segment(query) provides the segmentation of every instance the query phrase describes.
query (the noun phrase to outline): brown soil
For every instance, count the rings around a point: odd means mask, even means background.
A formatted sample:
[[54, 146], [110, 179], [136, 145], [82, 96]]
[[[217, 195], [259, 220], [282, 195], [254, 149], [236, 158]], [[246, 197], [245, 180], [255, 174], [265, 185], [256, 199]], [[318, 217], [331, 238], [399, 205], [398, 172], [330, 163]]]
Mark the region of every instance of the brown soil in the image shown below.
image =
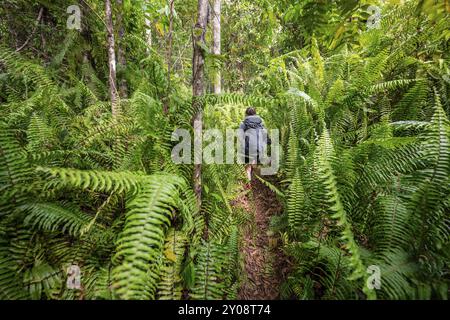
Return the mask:
[[241, 195], [236, 201], [236, 205], [243, 207], [250, 214], [250, 223], [243, 227], [243, 235], [241, 251], [244, 257], [244, 275], [237, 299], [248, 300], [270, 300], [279, 299], [279, 287], [283, 277], [283, 266], [285, 260], [280, 248], [280, 241], [279, 237], [271, 232], [269, 228], [270, 220], [271, 216], [280, 214], [282, 208], [274, 193], [261, 182], [254, 177], [251, 184], [251, 189]]

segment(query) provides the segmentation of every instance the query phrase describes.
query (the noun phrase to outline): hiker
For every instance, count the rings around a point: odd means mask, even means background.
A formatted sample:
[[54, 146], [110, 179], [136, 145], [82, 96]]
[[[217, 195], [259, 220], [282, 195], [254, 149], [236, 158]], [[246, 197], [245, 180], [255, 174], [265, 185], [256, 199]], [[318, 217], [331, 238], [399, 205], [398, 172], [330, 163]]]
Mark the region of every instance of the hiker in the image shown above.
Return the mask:
[[246, 165], [246, 171], [249, 182], [251, 181], [252, 169], [255, 165], [263, 162], [266, 146], [271, 143], [269, 137], [268, 139], [267, 131], [260, 116], [257, 115], [255, 109], [252, 107], [248, 107], [245, 112], [245, 118], [241, 124], [239, 129], [243, 130], [242, 134], [245, 140], [241, 138], [241, 153], [243, 154]]

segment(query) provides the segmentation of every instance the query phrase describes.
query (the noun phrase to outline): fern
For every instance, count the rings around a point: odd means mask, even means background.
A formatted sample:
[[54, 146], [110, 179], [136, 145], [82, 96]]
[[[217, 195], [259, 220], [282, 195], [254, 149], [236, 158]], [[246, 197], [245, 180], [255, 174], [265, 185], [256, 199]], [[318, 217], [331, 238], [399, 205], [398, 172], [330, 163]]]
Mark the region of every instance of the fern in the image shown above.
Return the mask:
[[[43, 230], [50, 231], [60, 230], [74, 236], [80, 237], [90, 224], [93, 218], [76, 208], [67, 208], [51, 203], [37, 203], [29, 205], [24, 205], [20, 208], [27, 213], [24, 223], [32, 227], [38, 227]], [[107, 232], [105, 227], [98, 224], [94, 224], [94, 228], [91, 229], [92, 235], [96, 237], [106, 237]]]
[[226, 257], [226, 246], [211, 242], [206, 242], [204, 241], [199, 249], [197, 258], [196, 271], [196, 279], [195, 284], [192, 290], [191, 297], [195, 299], [206, 300], [217, 300], [222, 299], [225, 293], [225, 284], [223, 278], [223, 268]]
[[166, 229], [171, 224], [172, 212], [176, 205], [176, 199], [178, 195], [177, 186], [183, 182], [176, 177], [166, 176], [148, 177], [142, 186], [142, 190], [127, 204], [127, 210], [124, 228], [117, 241], [117, 252], [114, 258], [116, 265], [113, 271], [113, 285], [118, 296], [125, 299], [146, 299], [155, 297], [162, 262], [161, 255], [163, 249]]
[[182, 233], [170, 230], [167, 235], [167, 239], [164, 248], [164, 259], [163, 266], [161, 270], [161, 279], [158, 285], [158, 298], [162, 300], [180, 300], [182, 297], [182, 281], [180, 276], [182, 263], [184, 259], [184, 255], [187, 243], [187, 240]]
[[[336, 180], [331, 167], [330, 160], [333, 156], [333, 147], [330, 141], [329, 133], [325, 130], [320, 140], [318, 149], [316, 153], [316, 157], [318, 164], [318, 176], [319, 176], [324, 189], [324, 194], [329, 210], [333, 213], [332, 217], [337, 220], [337, 224], [341, 230], [341, 238], [350, 255], [349, 259], [349, 263], [353, 270], [353, 271], [349, 279], [352, 280], [367, 279], [367, 275], [360, 254], [360, 249], [355, 241], [350, 222], [344, 209], [337, 189]], [[369, 289], [364, 285], [363, 290], [370, 300], [376, 297], [375, 293]]]
[[419, 250], [424, 250], [426, 244], [431, 245], [434, 241], [434, 245], [440, 247], [449, 240], [448, 222], [445, 217], [445, 200], [448, 193], [450, 165], [450, 149], [449, 122], [441, 106], [439, 96], [436, 94], [435, 112], [431, 120], [429, 128], [424, 135], [425, 141], [423, 146], [426, 151], [426, 156], [432, 164], [430, 170], [425, 170], [418, 176], [421, 181], [418, 185], [416, 190], [411, 197], [410, 208], [412, 216], [418, 218], [417, 225], [420, 226], [418, 232]]
[[299, 227], [306, 224], [304, 220], [305, 212], [304, 214], [304, 209], [303, 205], [305, 201], [305, 196], [302, 184], [298, 170], [293, 177], [291, 184], [289, 188], [289, 194], [287, 202], [287, 211], [288, 219], [290, 227], [294, 230]]

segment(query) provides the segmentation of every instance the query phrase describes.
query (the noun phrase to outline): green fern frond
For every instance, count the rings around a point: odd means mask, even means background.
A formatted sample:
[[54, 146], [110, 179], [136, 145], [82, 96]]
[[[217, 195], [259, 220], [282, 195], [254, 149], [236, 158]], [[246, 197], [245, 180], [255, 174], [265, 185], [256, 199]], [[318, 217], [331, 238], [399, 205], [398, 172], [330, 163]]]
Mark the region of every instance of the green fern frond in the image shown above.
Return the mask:
[[413, 216], [417, 219], [418, 233], [418, 245], [423, 251], [425, 246], [429, 246], [433, 244], [439, 248], [450, 239], [450, 233], [448, 227], [448, 223], [445, 212], [445, 201], [449, 193], [450, 153], [450, 124], [443, 109], [442, 109], [439, 96], [435, 93], [435, 112], [432, 118], [429, 126], [423, 136], [424, 140], [424, 155], [431, 164], [430, 169], [424, 170], [414, 180], [418, 182], [417, 188], [411, 197], [409, 207]]
[[[329, 210], [333, 213], [332, 217], [337, 220], [337, 224], [340, 228], [341, 237], [349, 254], [349, 263], [353, 271], [351, 277], [348, 279], [355, 281], [360, 279], [367, 280], [367, 275], [360, 254], [360, 250], [354, 238], [350, 221], [348, 219], [342, 203], [340, 197], [337, 187], [336, 180], [331, 165], [330, 160], [333, 156], [333, 146], [330, 140], [329, 133], [325, 129], [319, 142], [319, 146], [315, 155], [317, 163], [318, 174], [324, 189], [324, 194]], [[368, 289], [364, 284], [363, 289], [362, 289], [369, 299], [374, 299], [376, 296], [373, 290]]]
[[225, 266], [226, 254], [226, 246], [212, 242], [203, 241], [199, 247], [196, 266], [196, 279], [194, 287], [190, 296], [195, 299], [202, 300], [218, 300], [222, 299], [225, 293], [225, 288], [223, 280], [223, 267]]
[[182, 281], [180, 276], [182, 264], [187, 243], [187, 240], [183, 234], [172, 229], [167, 233], [166, 242], [164, 246], [164, 259], [163, 266], [161, 269], [161, 279], [158, 285], [157, 297], [161, 300], [180, 300], [182, 297]]
[[45, 263], [43, 264], [37, 264], [31, 269], [26, 271], [24, 275], [24, 286], [28, 289], [31, 299], [36, 300], [40, 300], [44, 296], [48, 298], [54, 297], [60, 290], [62, 284], [61, 273], [60, 271], [56, 269]]
[[128, 192], [132, 193], [139, 191], [140, 182], [145, 179], [144, 177], [130, 172], [111, 172], [103, 171], [67, 169], [57, 168], [48, 168], [38, 167], [37, 171], [42, 173], [50, 179], [49, 186], [68, 187], [80, 188], [82, 190], [89, 190], [101, 192], [113, 192], [117, 193]]
[[116, 265], [113, 270], [113, 282], [114, 290], [121, 299], [144, 299], [155, 298], [162, 262], [162, 252], [164, 244], [166, 230], [171, 224], [174, 208], [176, 207], [178, 194], [177, 186], [182, 185], [183, 181], [177, 177], [171, 176], [156, 175], [147, 177], [143, 182], [140, 192], [128, 202], [124, 228], [117, 241], [117, 251], [113, 260]]
[[294, 230], [305, 225], [305, 215], [304, 210], [305, 194], [303, 188], [302, 183], [298, 169], [296, 173], [293, 177], [291, 183], [289, 187], [289, 192], [287, 202], [287, 211], [289, 226]]
[[[27, 213], [24, 223], [32, 227], [37, 227], [42, 230], [51, 231], [60, 230], [74, 236], [78, 237], [82, 235], [86, 227], [89, 226], [93, 218], [89, 215], [72, 206], [66, 207], [51, 203], [35, 203], [21, 206], [21, 209]], [[91, 230], [93, 237], [105, 237], [106, 229], [105, 227], [97, 223], [96, 222]]]

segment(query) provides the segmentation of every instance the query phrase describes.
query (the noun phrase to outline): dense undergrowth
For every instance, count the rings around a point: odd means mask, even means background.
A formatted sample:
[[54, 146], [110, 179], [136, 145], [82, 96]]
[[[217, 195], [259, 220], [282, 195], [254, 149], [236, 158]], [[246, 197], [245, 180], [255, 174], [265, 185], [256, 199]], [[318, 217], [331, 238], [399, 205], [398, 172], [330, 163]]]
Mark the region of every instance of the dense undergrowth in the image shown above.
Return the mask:
[[[96, 1], [91, 1], [93, 12], [88, 15], [83, 34], [76, 31], [53, 34], [48, 29], [41, 30], [51, 47], [15, 53], [12, 33], [0, 42], [0, 299], [235, 299], [241, 280], [240, 228], [250, 217], [229, 203], [238, 196], [245, 176], [241, 165], [203, 165], [203, 199], [199, 208], [192, 186], [193, 165], [175, 165], [171, 160], [172, 132], [177, 128], [190, 128], [193, 113], [188, 70], [177, 64], [169, 86], [162, 42], [150, 48], [142, 40], [143, 13], [131, 5], [125, 12], [128, 60], [125, 70], [119, 70], [119, 77], [127, 82], [128, 94], [120, 99], [121, 115], [113, 118], [107, 96], [107, 72], [102, 27], [95, 13], [102, 14]], [[328, 30], [305, 39], [302, 47], [291, 50], [291, 39], [279, 39], [279, 53], [261, 53], [266, 61], [253, 68], [239, 94], [230, 91], [219, 96], [207, 95], [202, 100], [205, 128], [237, 128], [247, 105], [255, 106], [269, 127], [281, 130], [281, 164], [276, 185], [265, 181], [284, 205], [284, 213], [272, 219], [271, 228], [282, 236], [282, 249], [289, 258], [290, 272], [280, 289], [283, 299], [448, 299], [449, 270], [450, 154], [448, 42], [449, 33], [442, 7], [420, 8], [421, 2], [411, 1], [406, 4], [386, 6], [380, 28], [353, 34], [354, 43], [338, 42]], [[64, 24], [58, 16], [65, 4], [35, 3], [47, 7], [47, 29]], [[75, 265], [81, 267], [81, 289], [75, 290], [66, 287], [68, 267]], [[370, 289], [372, 267], [381, 271], [381, 288]], [[19, 1], [8, 1], [1, 13], [29, 6]], [[229, 76], [230, 89], [235, 85], [233, 76]], [[222, 58], [209, 57], [212, 65]], [[170, 108], [166, 114], [163, 105], [169, 101]]]

